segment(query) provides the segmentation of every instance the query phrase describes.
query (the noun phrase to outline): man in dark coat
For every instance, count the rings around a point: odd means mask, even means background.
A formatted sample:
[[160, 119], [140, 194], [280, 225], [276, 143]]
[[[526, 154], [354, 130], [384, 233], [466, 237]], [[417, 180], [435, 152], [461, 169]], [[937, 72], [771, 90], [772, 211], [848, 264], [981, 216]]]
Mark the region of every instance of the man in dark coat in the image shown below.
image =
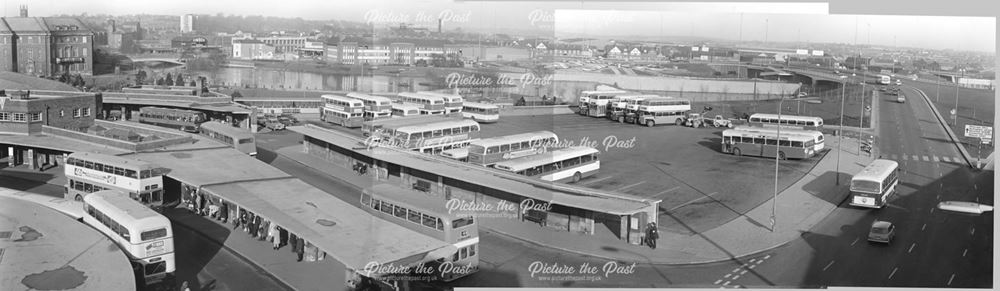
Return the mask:
[[296, 242], [295, 244], [294, 251], [297, 255], [297, 261], [300, 262], [302, 261], [304, 252], [305, 243], [303, 239], [301, 238], [296, 238]]

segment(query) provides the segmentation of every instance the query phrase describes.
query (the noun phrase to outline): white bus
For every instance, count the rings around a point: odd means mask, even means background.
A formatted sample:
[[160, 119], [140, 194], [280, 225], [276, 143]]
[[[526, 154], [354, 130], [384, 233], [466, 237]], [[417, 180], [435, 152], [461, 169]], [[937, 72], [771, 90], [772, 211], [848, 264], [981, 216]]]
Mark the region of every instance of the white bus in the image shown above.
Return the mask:
[[132, 263], [133, 268], [140, 277], [135, 279], [144, 281], [145, 285], [173, 280], [175, 269], [175, 258], [171, 222], [164, 216], [131, 199], [126, 193], [114, 190], [106, 190], [93, 193], [84, 197], [83, 203], [84, 211], [83, 222], [93, 227], [104, 234], [117, 244], [127, 255]]
[[802, 159], [809, 158], [817, 154], [814, 144], [814, 137], [807, 135], [788, 134], [783, 131], [779, 134], [775, 132], [749, 131], [734, 129], [728, 129], [723, 131], [722, 148], [722, 152], [740, 156], [747, 155], [747, 156], [774, 157], [777, 155], [778, 159]]
[[[615, 96], [629, 93], [626, 91], [615, 90], [611, 91], [581, 91], [578, 104], [579, 105], [579, 109], [578, 113], [582, 115], [604, 117], [605, 115], [606, 107], [599, 107], [593, 104], [599, 104], [600, 106], [604, 106]], [[597, 112], [591, 112], [591, 110], [599, 111]]]
[[414, 150], [424, 153], [437, 154], [444, 150], [468, 146], [472, 140], [478, 138], [480, 131], [480, 127], [478, 123], [472, 120], [445, 118], [445, 120], [420, 124], [387, 124], [382, 127], [380, 141], [397, 147]]
[[147, 162], [129, 159], [117, 156], [83, 152], [76, 152], [69, 155], [66, 159], [64, 170], [67, 181], [63, 198], [82, 201], [88, 194], [104, 190], [119, 190], [128, 194], [131, 198], [151, 207], [160, 207], [163, 203], [163, 183], [162, 171], [154, 165]]
[[499, 111], [499, 107], [493, 104], [470, 102], [467, 101], [463, 103], [462, 113], [463, 117], [471, 119], [481, 123], [493, 123], [498, 121], [500, 116]]
[[680, 125], [688, 112], [691, 110], [691, 101], [684, 98], [662, 97], [655, 98], [645, 98], [638, 102], [636, 111], [625, 115], [624, 122], [652, 127], [658, 124], [675, 124]]
[[[445, 282], [450, 282], [478, 271], [479, 259], [479, 245], [478, 224], [474, 216], [453, 213], [446, 208], [444, 201], [440, 200], [429, 199], [421, 193], [389, 184], [377, 184], [363, 190], [360, 201], [363, 209], [375, 216], [452, 245], [458, 250], [450, 256], [428, 263], [428, 269], [434, 271], [433, 275]], [[451, 269], [451, 272], [440, 273]]]
[[634, 95], [622, 95], [616, 96], [608, 103], [608, 107], [606, 117], [610, 120], [618, 121], [620, 123], [624, 123], [626, 114], [629, 113], [628, 107], [629, 101], [635, 101], [636, 105], [640, 101], [649, 98], [653, 98], [660, 97], [657, 95], [645, 95], [638, 94]]
[[390, 118], [392, 115], [392, 101], [389, 97], [376, 96], [355, 92], [351, 92], [345, 96], [362, 101], [364, 106], [363, 115], [364, 120], [372, 120], [386, 118]]
[[398, 93], [398, 102], [411, 103], [417, 104], [421, 106], [419, 110], [421, 115], [436, 115], [445, 114], [445, 102], [444, 98], [437, 96], [430, 96], [422, 94], [406, 92]]
[[420, 111], [423, 106], [418, 104], [410, 103], [399, 103], [395, 102], [391, 104], [391, 113], [393, 117], [403, 117], [421, 115]]
[[892, 160], [876, 159], [860, 172], [852, 177], [850, 186], [851, 200], [850, 205], [855, 206], [873, 208], [881, 208], [888, 202], [888, 198], [894, 193], [898, 182], [898, 163]]
[[558, 142], [558, 138], [555, 133], [548, 131], [538, 131], [525, 133], [481, 139], [469, 145], [469, 155], [468, 159], [470, 163], [486, 166], [491, 165], [497, 162], [537, 154], [545, 151], [545, 147], [552, 146]]
[[373, 132], [380, 131], [385, 125], [394, 126], [414, 125], [449, 120], [458, 120], [454, 118], [450, 118], [440, 115], [420, 115], [416, 115], [386, 119], [371, 120], [363, 122], [361, 127], [363, 136], [367, 137], [372, 135]]
[[318, 114], [323, 106], [324, 102], [319, 98], [284, 98], [262, 97], [240, 97], [232, 99], [234, 102], [248, 106], [257, 107], [262, 112], [268, 114], [296, 113], [313, 114]]
[[879, 75], [879, 83], [883, 85], [890, 85], [891, 83], [891, 77], [887, 75]]
[[600, 167], [600, 162], [598, 158], [599, 150], [588, 147], [569, 147], [538, 154], [499, 162], [493, 165], [496, 169], [525, 176], [536, 177], [545, 181], [561, 182], [568, 181], [577, 182], [586, 177], [592, 176], [598, 172]]
[[331, 123], [340, 125], [349, 128], [356, 128], [361, 127], [364, 117], [364, 105], [362, 101], [354, 98], [331, 94], [325, 94], [321, 96], [325, 104], [321, 112], [321, 120]]
[[[807, 130], [791, 128], [781, 128], [780, 133], [783, 134], [804, 135], [811, 136], [813, 139], [814, 148], [813, 149], [815, 152], [819, 152], [825, 148], [825, 136], [822, 132], [813, 130]], [[772, 127], [757, 127], [740, 125], [733, 128], [738, 130], [758, 132], [774, 133], [776, 134], [778, 128]]]
[[444, 103], [445, 115], [454, 116], [461, 116], [463, 109], [463, 98], [461, 95], [441, 93], [437, 92], [427, 91], [418, 91], [416, 93], [428, 96], [439, 97], [444, 98]]
[[751, 115], [748, 121], [750, 125], [772, 127], [777, 126], [814, 130], [821, 130], [823, 125], [823, 119], [819, 117], [787, 115], [781, 114], [779, 120], [779, 115], [775, 114], [770, 114], [756, 113]]
[[462, 148], [455, 148], [441, 151], [440, 155], [445, 157], [451, 159], [463, 162], [467, 162], [469, 154], [469, 147], [464, 147]]

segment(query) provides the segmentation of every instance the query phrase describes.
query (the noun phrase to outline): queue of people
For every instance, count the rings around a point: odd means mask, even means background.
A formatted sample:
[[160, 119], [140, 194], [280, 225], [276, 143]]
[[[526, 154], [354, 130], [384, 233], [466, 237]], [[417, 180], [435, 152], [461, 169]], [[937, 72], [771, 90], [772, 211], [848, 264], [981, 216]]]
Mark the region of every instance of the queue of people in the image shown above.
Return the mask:
[[273, 251], [289, 245], [291, 252], [295, 254], [298, 261], [306, 261], [310, 262], [325, 259], [326, 253], [318, 248], [310, 242], [278, 225], [244, 208], [240, 207], [221, 198], [192, 189], [182, 194], [182, 205], [196, 214], [216, 220], [223, 224], [230, 223], [233, 230], [240, 229], [252, 238], [271, 243]]

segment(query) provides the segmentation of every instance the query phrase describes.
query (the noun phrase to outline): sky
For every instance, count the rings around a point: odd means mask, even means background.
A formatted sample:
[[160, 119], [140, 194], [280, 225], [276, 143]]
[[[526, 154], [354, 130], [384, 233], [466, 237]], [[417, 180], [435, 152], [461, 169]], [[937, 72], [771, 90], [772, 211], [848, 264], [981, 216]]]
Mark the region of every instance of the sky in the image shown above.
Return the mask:
[[279, 1], [241, 0], [68, 0], [3, 0], [3, 16], [16, 16], [20, 5], [28, 5], [30, 16], [43, 16], [62, 14], [160, 14], [171, 15], [194, 14], [258, 15], [301, 18], [315, 20], [345, 20], [390, 25], [400, 22], [406, 22], [416, 26], [436, 28], [436, 19], [443, 18], [445, 30], [456, 27], [481, 32], [503, 32], [508, 29], [567, 32], [584, 32], [602, 35], [633, 34], [712, 37], [739, 40], [741, 23], [739, 13], [743, 13], [742, 40], [765, 40], [772, 41], [799, 41], [854, 43], [856, 20], [858, 43], [867, 43], [870, 23], [871, 45], [893, 45], [893, 40], [900, 46], [995, 52], [996, 24], [993, 17], [962, 17], [845, 15], [819, 16], [832, 9], [827, 3], [664, 3], [652, 2], [518, 1], [384, 0], [285, 0]]
[[654, 11], [628, 11], [560, 10], [555, 13], [555, 30], [557, 36], [583, 33], [597, 35], [642, 35], [693, 36], [752, 41], [795, 42], [820, 42], [962, 50], [988, 52], [996, 52], [996, 20], [992, 17], [918, 16], [790, 14], [738, 14], [658, 12]]

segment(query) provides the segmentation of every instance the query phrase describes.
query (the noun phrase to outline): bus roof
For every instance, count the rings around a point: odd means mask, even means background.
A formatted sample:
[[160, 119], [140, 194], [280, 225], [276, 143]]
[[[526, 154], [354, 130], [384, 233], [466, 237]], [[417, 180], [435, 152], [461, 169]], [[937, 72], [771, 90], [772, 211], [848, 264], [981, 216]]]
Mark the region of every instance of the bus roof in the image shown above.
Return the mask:
[[156, 168], [154, 164], [144, 161], [125, 158], [118, 156], [85, 152], [73, 152], [67, 157], [93, 161], [107, 165], [118, 166], [124, 168], [142, 170], [150, 170]]
[[732, 129], [728, 129], [723, 131], [723, 136], [731, 136], [754, 137], [777, 137], [781, 140], [804, 141], [811, 141], [815, 139], [815, 137], [810, 135], [802, 134], [794, 134], [796, 133], [785, 134], [783, 130], [780, 136], [775, 132], [747, 130]]
[[348, 97], [369, 101], [375, 101], [381, 103], [390, 103], [393, 101], [390, 98], [381, 96], [377, 96], [361, 93], [355, 92], [351, 92], [345, 95]]
[[456, 148], [445, 150], [443, 150], [440, 154], [443, 156], [454, 159], [458, 159], [467, 158], [468, 156], [469, 151], [468, 147], [464, 147], [460, 148]]
[[591, 90], [587, 91], [581, 91], [581, 94], [616, 94], [614, 95], [621, 94], [625, 94], [629, 93], [628, 91], [618, 90], [601, 91], [597, 90]]
[[[794, 120], [798, 119], [799, 120], [818, 120], [822, 121], [822, 118], [818, 117], [810, 116], [799, 116], [783, 114], [779, 116], [782, 118], [780, 119]], [[779, 115], [777, 114], [754, 113], [749, 117], [752, 118], [756, 117], [763, 118], [767, 118], [778, 119]]]
[[[157, 225], [169, 225], [170, 223], [168, 219], [155, 211], [133, 199], [126, 193], [116, 190], [105, 190], [92, 193], [83, 197], [84, 201], [88, 204], [97, 207], [103, 213], [112, 219], [120, 223], [132, 222], [126, 225], [146, 224]], [[116, 210], [114, 212], [106, 211], [112, 209]]]
[[380, 119], [369, 121], [371, 125], [380, 125], [384, 127], [388, 126], [390, 128], [409, 125], [413, 125], [426, 124], [436, 122], [452, 120], [458, 120], [458, 118], [441, 115], [416, 115], [414, 116], [409, 116]]
[[327, 99], [328, 99], [340, 101], [351, 103], [354, 105], [363, 106], [363, 104], [360, 100], [353, 98], [341, 95], [333, 94], [323, 94], [320, 98]]
[[181, 109], [169, 108], [150, 106], [146, 106], [148, 107], [142, 107], [141, 106], [140, 111], [168, 111], [186, 113], [201, 113], [200, 111]]
[[204, 128], [212, 131], [239, 138], [248, 137], [253, 137], [254, 135], [248, 131], [243, 129], [234, 127], [224, 123], [216, 122], [205, 122], [200, 125], [201, 128]]
[[460, 217], [449, 213], [445, 204], [447, 200], [427, 195], [412, 189], [407, 189], [391, 184], [381, 183], [383, 184], [376, 184], [363, 190], [366, 193], [373, 193], [377, 196], [414, 207], [419, 208], [422, 212], [435, 215], [443, 219], [447, 219], [451, 220]]
[[476, 108], [493, 109], [497, 109], [500, 107], [494, 104], [484, 103], [477, 102], [463, 101], [463, 106], [467, 106]]
[[232, 99], [236, 102], [264, 102], [268, 101], [273, 102], [318, 102], [322, 99], [318, 97], [238, 97]]
[[556, 134], [550, 131], [536, 131], [532, 132], [486, 138], [470, 143], [470, 145], [476, 145], [484, 147], [487, 147], [517, 142], [550, 138], [558, 138]]
[[461, 95], [457, 94], [451, 94], [438, 92], [428, 91], [418, 91], [415, 93], [429, 96], [433, 96], [445, 98], [446, 102], [447, 101], [455, 102], [455, 98], [458, 98], [458, 101], [462, 101], [463, 97]]
[[874, 161], [852, 177], [852, 180], [876, 181], [880, 182], [890, 175], [898, 168], [898, 164], [896, 161], [881, 159], [876, 159]]
[[502, 161], [493, 165], [497, 168], [505, 167], [511, 171], [515, 172], [539, 166], [577, 156], [581, 156], [589, 154], [599, 153], [599, 150], [589, 147], [581, 147], [571, 147], [549, 151], [544, 153]]
[[203, 189], [232, 202], [240, 207], [250, 209], [263, 218], [294, 232], [298, 235], [316, 246], [350, 269], [361, 270], [369, 263], [394, 264], [405, 266], [436, 259], [432, 254], [437, 254], [439, 250], [450, 250], [449, 255], [455, 251], [454, 247], [448, 243], [417, 232], [378, 217], [373, 216], [362, 210], [296, 178], [276, 180], [255, 180], [207, 186]]
[[403, 102], [395, 102], [391, 103], [391, 108], [402, 109], [418, 109], [422, 108], [422, 105], [413, 103]]
[[[414, 132], [430, 131], [442, 129], [458, 127], [465, 126], [479, 126], [478, 122], [470, 119], [453, 119], [451, 120], [447, 120], [417, 125], [409, 125], [401, 126], [395, 129], [398, 133], [399, 131], [405, 132], [409, 131]], [[389, 126], [383, 126], [383, 128], [389, 128]]]
[[690, 101], [689, 99], [685, 98], [668, 97], [658, 96], [654, 95], [655, 97], [643, 99], [642, 102], [646, 102], [665, 101]]

